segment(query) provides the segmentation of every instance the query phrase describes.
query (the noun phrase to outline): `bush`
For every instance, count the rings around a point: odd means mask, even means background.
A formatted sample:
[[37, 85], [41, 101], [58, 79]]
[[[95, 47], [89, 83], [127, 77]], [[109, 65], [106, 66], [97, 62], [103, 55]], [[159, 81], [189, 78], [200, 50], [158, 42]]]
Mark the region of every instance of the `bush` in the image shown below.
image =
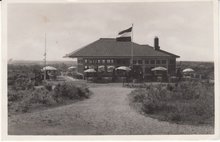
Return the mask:
[[88, 98], [90, 96], [90, 92], [88, 88], [84, 86], [77, 86], [73, 83], [69, 82], [66, 83], [57, 85], [54, 90], [54, 94], [56, 98], [62, 97], [70, 99], [81, 99]]
[[44, 86], [46, 87], [32, 90], [15, 90], [9, 89], [8, 94], [8, 100], [9, 112], [27, 112], [32, 108], [36, 106], [47, 106], [62, 103], [66, 100], [81, 100], [89, 97], [91, 94], [89, 90], [86, 86], [76, 86], [76, 84], [69, 82], [68, 83], [60, 84], [56, 86], [54, 90], [53, 91], [49, 84]]
[[177, 85], [169, 84], [166, 86], [160, 85], [150, 86], [146, 86], [146, 89], [137, 89], [131, 93], [133, 103], [137, 103], [137, 102], [142, 104], [142, 111], [148, 114], [161, 120], [164, 120], [172, 122], [176, 122], [196, 124], [206, 123], [213, 124], [214, 112], [214, 86], [210, 84], [206, 83], [194, 82], [184, 82]]

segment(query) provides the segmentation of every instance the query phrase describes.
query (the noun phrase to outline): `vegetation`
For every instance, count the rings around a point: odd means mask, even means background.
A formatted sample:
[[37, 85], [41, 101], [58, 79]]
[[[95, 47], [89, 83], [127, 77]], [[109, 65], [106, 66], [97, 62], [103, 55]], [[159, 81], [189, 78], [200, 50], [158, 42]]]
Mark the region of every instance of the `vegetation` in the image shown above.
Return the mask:
[[180, 69], [190, 68], [194, 69], [197, 74], [200, 74], [208, 78], [208, 79], [212, 79], [213, 81], [214, 77], [214, 62], [201, 62], [185, 61], [180, 61], [182, 62], [177, 62], [177, 66], [179, 66], [182, 68]]
[[137, 108], [145, 114], [157, 119], [176, 123], [191, 124], [209, 124], [214, 125], [214, 85], [212, 84], [196, 82], [183, 82], [178, 84], [167, 84], [149, 85], [144, 88], [140, 88], [135, 90], [130, 94], [130, 98], [131, 104]]
[[[42, 82], [41, 70], [43, 66], [39, 64], [9, 64], [8, 67], [8, 102], [9, 114], [16, 113], [26, 112], [30, 112], [32, 109], [63, 104], [73, 101], [81, 100], [89, 97], [91, 93], [89, 91], [86, 85], [82, 83], [66, 82], [61, 83], [57, 82], [46, 84]], [[68, 65], [61, 63], [63, 64], [55, 64], [53, 65], [61, 70], [66, 70]]]
[[23, 112], [27, 112], [37, 107], [53, 106], [57, 104], [63, 104], [70, 101], [82, 100], [88, 98], [91, 94], [89, 90], [86, 86], [76, 86], [74, 83], [70, 82], [65, 82], [67, 83], [59, 84], [52, 90], [51, 87], [47, 86], [41, 88], [35, 89], [17, 90], [9, 89], [8, 92], [8, 101], [9, 113], [13, 113], [18, 112], [16, 113]]

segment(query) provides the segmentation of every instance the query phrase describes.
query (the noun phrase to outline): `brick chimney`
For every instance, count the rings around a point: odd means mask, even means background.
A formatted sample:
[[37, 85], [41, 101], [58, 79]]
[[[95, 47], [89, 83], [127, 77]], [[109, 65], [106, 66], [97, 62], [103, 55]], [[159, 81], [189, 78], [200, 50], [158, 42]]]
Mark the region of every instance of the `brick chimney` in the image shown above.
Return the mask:
[[154, 40], [154, 46], [155, 50], [160, 50], [159, 42], [159, 38], [157, 37], [155, 37]]

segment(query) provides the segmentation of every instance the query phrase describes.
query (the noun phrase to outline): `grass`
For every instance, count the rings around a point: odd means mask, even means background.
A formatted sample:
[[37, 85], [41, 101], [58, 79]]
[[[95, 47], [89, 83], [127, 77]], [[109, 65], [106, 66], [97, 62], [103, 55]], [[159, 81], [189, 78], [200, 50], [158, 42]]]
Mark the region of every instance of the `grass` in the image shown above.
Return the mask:
[[58, 105], [63, 104], [70, 101], [76, 101], [86, 99], [90, 97], [91, 93], [88, 88], [85, 84], [77, 85], [73, 82], [68, 82], [60, 84], [59, 84], [52, 90], [50, 86], [46, 86], [42, 88], [34, 89], [35, 88], [22, 90], [15, 90], [9, 87], [8, 92], [8, 104], [9, 114], [20, 113], [30, 112], [35, 108], [54, 106]]
[[194, 82], [184, 82], [177, 84], [166, 84], [150, 85], [145, 88], [140, 88], [135, 90], [131, 92], [130, 96], [130, 100], [133, 105], [138, 107], [141, 112], [147, 115], [160, 120], [184, 124], [207, 124], [214, 125], [214, 85], [206, 83]]

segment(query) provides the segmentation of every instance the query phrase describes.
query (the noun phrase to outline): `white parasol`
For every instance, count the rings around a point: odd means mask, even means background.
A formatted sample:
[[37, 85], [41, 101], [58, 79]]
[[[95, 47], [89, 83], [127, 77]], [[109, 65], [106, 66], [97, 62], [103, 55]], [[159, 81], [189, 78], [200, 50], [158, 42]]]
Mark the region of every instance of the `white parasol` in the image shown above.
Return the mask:
[[95, 69], [88, 69], [83, 72], [87, 73], [92, 73], [96, 72]]
[[194, 70], [190, 68], [187, 68], [182, 71], [185, 73], [190, 72], [194, 72]]
[[121, 70], [128, 71], [132, 70], [128, 67], [124, 66], [119, 66], [121, 67], [117, 67], [116, 70]]
[[166, 71], [168, 70], [164, 67], [156, 67], [152, 69], [150, 70], [152, 71]]
[[74, 66], [72, 66], [68, 68], [69, 70], [78, 68]]
[[58, 70], [54, 67], [51, 66], [47, 66], [43, 68], [42, 71], [49, 70]]

